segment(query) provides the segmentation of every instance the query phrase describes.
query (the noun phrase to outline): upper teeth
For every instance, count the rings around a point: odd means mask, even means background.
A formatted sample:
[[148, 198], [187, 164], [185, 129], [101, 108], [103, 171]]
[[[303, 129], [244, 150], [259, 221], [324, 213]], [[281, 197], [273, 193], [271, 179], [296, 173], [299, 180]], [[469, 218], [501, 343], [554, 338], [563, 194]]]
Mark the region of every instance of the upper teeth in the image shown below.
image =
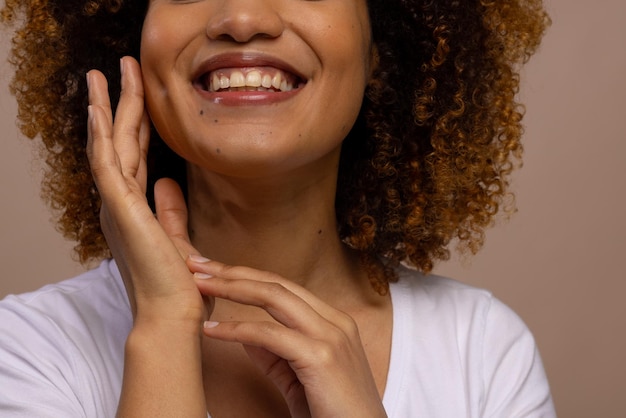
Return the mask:
[[273, 75], [266, 73], [261, 74], [261, 71], [255, 69], [245, 73], [239, 70], [233, 70], [229, 75], [215, 71], [210, 77], [210, 81], [209, 90], [214, 92], [220, 90], [228, 89], [233, 91], [244, 90], [258, 90], [265, 91], [270, 90], [289, 91], [294, 88], [293, 84], [285, 75], [278, 71]]

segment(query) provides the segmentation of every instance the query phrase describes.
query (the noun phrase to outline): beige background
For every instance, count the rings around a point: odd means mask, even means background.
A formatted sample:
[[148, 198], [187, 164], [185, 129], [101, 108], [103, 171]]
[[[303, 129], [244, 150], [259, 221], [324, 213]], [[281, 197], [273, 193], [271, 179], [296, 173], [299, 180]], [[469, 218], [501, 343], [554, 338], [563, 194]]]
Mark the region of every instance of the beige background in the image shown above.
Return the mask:
[[[623, 268], [626, 246], [626, 221], [624, 217], [626, 202], [626, 103], [626, 4], [621, 0], [546, 0], [554, 22], [540, 52], [526, 68], [522, 96], [527, 105], [525, 166], [516, 176], [514, 186], [517, 196], [519, 211], [512, 220], [490, 231], [485, 249], [469, 262], [453, 261], [439, 268], [439, 272], [490, 289], [519, 313], [535, 333], [551, 383], [558, 413], [562, 417], [626, 417], [626, 275]], [[0, 122], [2, 137], [0, 161], [0, 258], [3, 274], [0, 284], [0, 296], [10, 292], [22, 292], [70, 276], [82, 269], [70, 260], [71, 244], [60, 240], [48, 220], [49, 215], [38, 199], [39, 166], [31, 161], [32, 148], [29, 142], [20, 139], [14, 126], [15, 104], [7, 92], [7, 65], [0, 67]], [[6, 55], [6, 35], [2, 34], [4, 46], [0, 52]]]

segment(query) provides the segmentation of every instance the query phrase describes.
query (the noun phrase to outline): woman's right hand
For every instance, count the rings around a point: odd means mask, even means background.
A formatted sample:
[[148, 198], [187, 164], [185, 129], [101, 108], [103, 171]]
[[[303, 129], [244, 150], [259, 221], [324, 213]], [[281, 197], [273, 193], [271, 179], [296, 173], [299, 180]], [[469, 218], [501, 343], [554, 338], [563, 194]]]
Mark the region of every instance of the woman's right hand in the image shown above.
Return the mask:
[[122, 90], [114, 121], [109, 98], [106, 79], [99, 71], [91, 71], [87, 74], [89, 89], [88, 155], [93, 176], [102, 200], [100, 216], [102, 229], [110, 249], [122, 274], [136, 321], [150, 317], [172, 320], [192, 319], [199, 322], [206, 316], [201, 297], [185, 264], [186, 255], [196, 252], [188, 242], [185, 231], [165, 231], [157, 218], [168, 217], [173, 212], [186, 219], [186, 207], [180, 205], [180, 188], [171, 180], [163, 180], [156, 186], [157, 204], [157, 217], [152, 212], [145, 197], [147, 176], [146, 161], [150, 130], [149, 119], [144, 108], [143, 87], [139, 65], [134, 59], [126, 57], [121, 61], [122, 73]]
[[[87, 76], [89, 89], [88, 156], [93, 176], [102, 200], [101, 225], [108, 244], [120, 270], [126, 287], [134, 318], [134, 325], [126, 343], [123, 387], [118, 412], [118, 416], [166, 416], [207, 417], [202, 381], [201, 324], [210, 314], [212, 307], [211, 299], [202, 297], [185, 262], [188, 254], [197, 253], [189, 243], [186, 231], [186, 209], [181, 191], [172, 180], [160, 181], [155, 189], [157, 216], [152, 213], [145, 196], [147, 175], [146, 160], [150, 130], [149, 118], [144, 107], [143, 86], [139, 64], [132, 58], [126, 57], [121, 61], [122, 73], [122, 90], [115, 117], [113, 117], [105, 76], [98, 71], [90, 71]], [[176, 223], [167, 221], [172, 217], [178, 219]]]

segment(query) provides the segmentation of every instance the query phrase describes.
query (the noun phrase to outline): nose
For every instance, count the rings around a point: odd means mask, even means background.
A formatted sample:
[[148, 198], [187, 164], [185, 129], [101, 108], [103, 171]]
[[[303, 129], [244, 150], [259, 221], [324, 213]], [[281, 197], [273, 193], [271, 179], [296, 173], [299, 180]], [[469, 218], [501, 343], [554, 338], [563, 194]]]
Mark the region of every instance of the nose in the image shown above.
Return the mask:
[[277, 0], [216, 0], [214, 4], [216, 7], [207, 25], [207, 36], [213, 40], [224, 40], [242, 43], [248, 42], [256, 38], [275, 38], [281, 35], [284, 29], [284, 23], [276, 6]]

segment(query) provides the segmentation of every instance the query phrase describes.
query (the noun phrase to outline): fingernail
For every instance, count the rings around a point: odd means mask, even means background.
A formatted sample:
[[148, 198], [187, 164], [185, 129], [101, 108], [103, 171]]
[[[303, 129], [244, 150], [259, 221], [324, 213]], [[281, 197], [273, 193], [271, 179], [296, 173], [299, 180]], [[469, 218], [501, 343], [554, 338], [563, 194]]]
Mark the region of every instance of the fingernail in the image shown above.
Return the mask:
[[203, 325], [205, 329], [206, 328], [213, 328], [219, 325], [219, 322], [213, 321], [205, 321]]
[[124, 73], [124, 62], [123, 58], [120, 58], [120, 73], [122, 77]]
[[210, 259], [204, 257], [199, 255], [194, 254], [190, 254], [189, 257], [189, 259], [195, 262], [202, 263], [206, 263], [210, 261]]
[[90, 74], [88, 71], [86, 74], [86, 81], [88, 89], [90, 88]]
[[94, 119], [92, 106], [90, 105], [89, 104], [87, 108], [88, 114], [88, 120], [92, 122], [93, 122]]
[[212, 278], [213, 276], [209, 274], [197, 272], [193, 274], [194, 278], [197, 279], [204, 280]]

